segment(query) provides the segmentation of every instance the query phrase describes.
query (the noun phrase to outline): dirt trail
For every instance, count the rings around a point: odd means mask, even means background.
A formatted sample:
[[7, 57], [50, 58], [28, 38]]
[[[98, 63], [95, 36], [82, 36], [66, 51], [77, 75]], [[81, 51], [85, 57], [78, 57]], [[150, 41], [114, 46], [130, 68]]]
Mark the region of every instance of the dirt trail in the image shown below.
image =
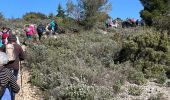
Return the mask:
[[[31, 86], [31, 84], [29, 82], [29, 78], [30, 76], [28, 70], [27, 71], [24, 67], [23, 69], [22, 82], [22, 86], [20, 91], [16, 96], [16, 100], [43, 100], [40, 94], [41, 94], [39, 89], [37, 87], [33, 86]], [[21, 86], [21, 78], [19, 74], [18, 84]]]

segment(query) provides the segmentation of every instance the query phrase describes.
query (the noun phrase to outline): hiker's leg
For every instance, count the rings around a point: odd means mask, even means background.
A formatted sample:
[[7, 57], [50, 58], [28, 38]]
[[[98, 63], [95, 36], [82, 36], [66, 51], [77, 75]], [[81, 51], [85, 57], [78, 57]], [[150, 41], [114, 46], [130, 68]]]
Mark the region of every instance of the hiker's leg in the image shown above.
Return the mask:
[[39, 39], [40, 41], [43, 33], [38, 33], [39, 35]]

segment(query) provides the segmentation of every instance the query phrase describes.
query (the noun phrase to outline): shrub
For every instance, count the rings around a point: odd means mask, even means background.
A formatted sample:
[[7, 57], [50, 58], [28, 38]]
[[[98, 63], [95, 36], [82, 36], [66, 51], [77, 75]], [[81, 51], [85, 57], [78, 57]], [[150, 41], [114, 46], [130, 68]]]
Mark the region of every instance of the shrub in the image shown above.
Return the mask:
[[[108, 83], [115, 81], [119, 79], [119, 77], [112, 80], [106, 83], [106, 80], [102, 80], [102, 75], [107, 68], [112, 68], [113, 61], [115, 53], [119, 50], [116, 42], [111, 38], [107, 38], [112, 35], [105, 36], [101, 34], [94, 34], [90, 33], [78, 34], [69, 34], [61, 35], [56, 39], [50, 39], [42, 42], [43, 45], [37, 45], [29, 47], [28, 52], [28, 62], [27, 66], [31, 68], [31, 83], [37, 86], [46, 91], [53, 90], [58, 87], [62, 90], [60, 94], [57, 97], [52, 94], [48, 96], [54, 96], [54, 98], [67, 98], [80, 99], [85, 98], [87, 99], [96, 97], [97, 98], [110, 98], [113, 93], [113, 88], [109, 85], [114, 83]], [[98, 79], [105, 83], [100, 86], [102, 84], [96, 82]], [[116, 73], [112, 75], [119, 76], [121, 75], [121, 73]], [[80, 82], [76, 80], [83, 80], [83, 83], [78, 83]], [[107, 89], [104, 92], [101, 88]], [[78, 90], [83, 88], [83, 92]], [[100, 91], [96, 92], [98, 88]], [[92, 87], [95, 91], [91, 90]], [[113, 77], [109, 77], [110, 80]], [[75, 79], [72, 78], [74, 75]], [[111, 88], [106, 87], [110, 86]], [[95, 86], [92, 85], [95, 84]]]
[[140, 85], [144, 84], [145, 82], [146, 84], [146, 80], [143, 73], [141, 72], [135, 71], [137, 70], [131, 70], [133, 71], [129, 71], [128, 74], [127, 78], [130, 83], [134, 83]]
[[48, 17], [46, 15], [39, 12], [35, 13], [37, 12], [28, 12], [30, 13], [25, 13], [27, 14], [23, 15], [23, 19], [27, 20], [28, 21], [34, 19], [34, 20], [41, 19], [46, 19]]
[[142, 89], [138, 88], [140, 87], [134, 86], [133, 87], [131, 86], [128, 91], [130, 95], [137, 96], [141, 95], [142, 91]]
[[146, 78], [153, 78], [151, 77], [158, 78], [162, 75], [165, 75], [165, 72], [168, 71], [167, 69], [169, 65], [168, 62], [170, 61], [166, 58], [169, 58], [169, 44], [170, 46], [169, 39], [167, 33], [159, 33], [153, 30], [145, 30], [143, 34], [141, 34], [129, 36], [126, 39], [123, 43], [123, 45], [122, 49], [119, 54], [120, 55], [118, 59], [119, 62], [122, 62], [130, 60], [133, 64], [133, 67], [138, 71], [139, 71], [143, 72]]
[[121, 80], [117, 80], [113, 85], [113, 90], [115, 94], [119, 93], [121, 91], [121, 87], [124, 83], [123, 80], [119, 79]]

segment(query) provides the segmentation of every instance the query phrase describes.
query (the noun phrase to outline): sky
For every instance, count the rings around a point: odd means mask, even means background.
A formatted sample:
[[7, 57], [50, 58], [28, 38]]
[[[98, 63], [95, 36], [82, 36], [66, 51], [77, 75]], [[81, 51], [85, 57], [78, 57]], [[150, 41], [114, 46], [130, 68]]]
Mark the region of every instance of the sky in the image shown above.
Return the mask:
[[[0, 0], [0, 10], [6, 18], [21, 18], [25, 13], [30, 12], [39, 12], [43, 13], [47, 15], [50, 13], [58, 14], [57, 13], [57, 7], [59, 3], [61, 4], [64, 9], [66, 6], [66, 1], [68, 0]], [[109, 13], [109, 14], [112, 18], [116, 18], [118, 17], [122, 19], [131, 18], [140, 19], [140, 15], [139, 13], [143, 8], [139, 0], [110, 0], [110, 1], [112, 4], [112, 9]]]

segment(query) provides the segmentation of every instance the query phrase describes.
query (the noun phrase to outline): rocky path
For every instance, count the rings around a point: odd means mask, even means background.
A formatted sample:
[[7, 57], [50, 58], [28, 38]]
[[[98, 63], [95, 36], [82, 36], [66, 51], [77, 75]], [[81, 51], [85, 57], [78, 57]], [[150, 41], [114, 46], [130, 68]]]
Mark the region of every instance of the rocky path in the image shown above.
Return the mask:
[[[16, 100], [43, 100], [39, 89], [37, 87], [33, 86], [31, 86], [31, 84], [29, 82], [29, 78], [30, 76], [28, 70], [27, 71], [24, 67], [23, 71], [22, 80], [22, 86], [20, 91], [16, 96]], [[18, 83], [21, 87], [21, 77], [20, 76], [22, 75], [19, 75]]]

